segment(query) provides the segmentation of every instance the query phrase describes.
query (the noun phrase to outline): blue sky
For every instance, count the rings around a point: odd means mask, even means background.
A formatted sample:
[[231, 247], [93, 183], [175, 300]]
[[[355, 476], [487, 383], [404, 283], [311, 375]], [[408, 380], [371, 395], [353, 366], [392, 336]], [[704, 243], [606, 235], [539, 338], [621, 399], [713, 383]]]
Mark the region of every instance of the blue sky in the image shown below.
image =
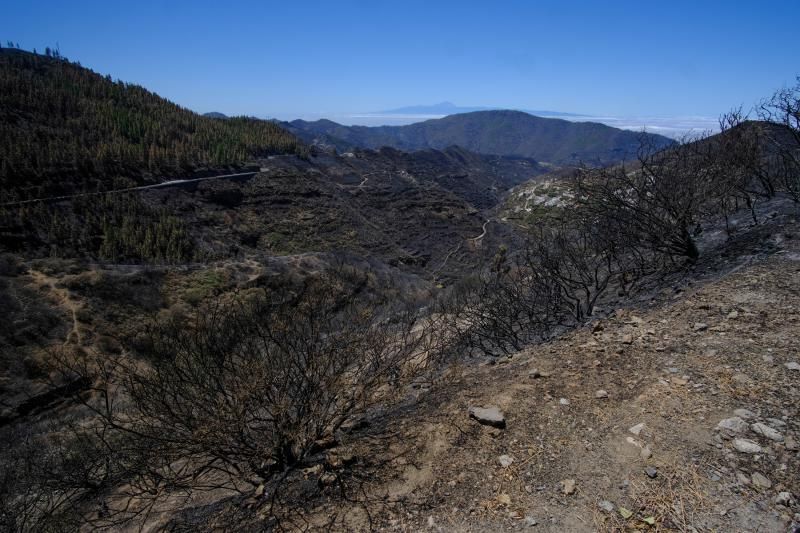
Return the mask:
[[282, 117], [355, 113], [449, 100], [460, 105], [541, 109], [610, 116], [715, 116], [735, 105], [749, 105], [800, 75], [800, 38], [796, 33], [800, 1], [640, 1], [635, 2], [511, 1], [326, 1], [203, 1], [71, 2], [38, 0], [4, 3], [0, 17], [0, 43], [11, 39], [27, 49], [59, 44], [63, 54], [99, 72], [143, 85], [193, 110]]

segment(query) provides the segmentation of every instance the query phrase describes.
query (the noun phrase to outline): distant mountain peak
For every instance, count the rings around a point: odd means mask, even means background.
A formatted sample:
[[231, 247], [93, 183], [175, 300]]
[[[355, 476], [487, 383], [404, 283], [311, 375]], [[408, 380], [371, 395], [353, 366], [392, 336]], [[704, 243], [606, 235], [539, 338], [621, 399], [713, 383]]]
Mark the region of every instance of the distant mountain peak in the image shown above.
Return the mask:
[[375, 113], [379, 115], [383, 114], [392, 115], [420, 115], [443, 116], [481, 111], [517, 111], [526, 113], [537, 116], [550, 117], [566, 117], [583, 116], [575, 114], [557, 111], [541, 110], [530, 110], [511, 107], [493, 106], [460, 106], [448, 101], [443, 101], [439, 103], [430, 105], [417, 105], [385, 110]]
[[413, 114], [436, 115], [446, 115], [465, 112], [488, 109], [484, 107], [461, 107], [449, 101], [444, 101], [430, 105], [420, 105], [408, 106], [377, 112], [380, 114]]

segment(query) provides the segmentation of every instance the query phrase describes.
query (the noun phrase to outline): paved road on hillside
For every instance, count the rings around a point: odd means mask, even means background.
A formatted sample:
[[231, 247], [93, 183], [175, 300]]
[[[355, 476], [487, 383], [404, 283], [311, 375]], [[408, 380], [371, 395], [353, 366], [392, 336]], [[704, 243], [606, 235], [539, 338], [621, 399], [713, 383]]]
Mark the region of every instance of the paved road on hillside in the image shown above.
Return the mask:
[[169, 187], [197, 182], [248, 176], [252, 176], [258, 173], [257, 171], [246, 172], [196, 178], [171, 180], [155, 184], [114, 190], [98, 192], [80, 193], [77, 194], [40, 198], [0, 204], [1, 207], [22, 205], [39, 202], [44, 202], [66, 200], [74, 198], [92, 196], [130, 192]]

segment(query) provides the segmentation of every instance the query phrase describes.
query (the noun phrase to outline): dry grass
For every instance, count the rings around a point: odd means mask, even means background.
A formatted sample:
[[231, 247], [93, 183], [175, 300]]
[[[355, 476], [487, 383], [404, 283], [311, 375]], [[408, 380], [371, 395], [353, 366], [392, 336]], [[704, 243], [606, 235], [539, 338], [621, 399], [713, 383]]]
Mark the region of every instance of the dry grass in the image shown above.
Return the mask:
[[[703, 487], [703, 478], [699, 472], [700, 468], [696, 464], [686, 467], [669, 466], [660, 468], [657, 479], [632, 480], [629, 487], [630, 499], [630, 507], [616, 507], [613, 513], [604, 513], [597, 506], [593, 516], [593, 522], [597, 531], [608, 532], [624, 532], [641, 530], [656, 531], [697, 531], [696, 527], [698, 515], [710, 507], [707, 498], [708, 491]], [[626, 518], [620, 508], [628, 510], [633, 514]]]

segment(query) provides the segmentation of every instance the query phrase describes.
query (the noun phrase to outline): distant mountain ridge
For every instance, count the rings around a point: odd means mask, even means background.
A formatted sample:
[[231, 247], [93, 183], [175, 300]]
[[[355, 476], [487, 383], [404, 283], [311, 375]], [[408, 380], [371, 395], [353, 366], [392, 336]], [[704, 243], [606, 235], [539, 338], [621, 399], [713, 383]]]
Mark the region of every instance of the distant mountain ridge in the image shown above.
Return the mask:
[[333, 146], [342, 151], [356, 147], [373, 149], [385, 146], [410, 151], [429, 149], [442, 149], [455, 145], [476, 153], [530, 158], [557, 165], [570, 165], [581, 164], [604, 165], [635, 157], [643, 135], [656, 150], [672, 145], [674, 141], [664, 136], [623, 130], [592, 122], [573, 122], [560, 119], [539, 117], [520, 111], [492, 110], [457, 114], [403, 126], [346, 126], [327, 120], [282, 122], [282, 126], [308, 143]]
[[[407, 114], [413, 115], [417, 114], [422, 115], [447, 115], [467, 113], [481, 111], [503, 110], [507, 108], [488, 106], [459, 106], [449, 101], [445, 101], [436, 104], [428, 105], [424, 105], [406, 106], [398, 108], [380, 111], [379, 114], [396, 114], [400, 115]], [[535, 116], [548, 117], [572, 117], [585, 116], [580, 114], [562, 112], [545, 110], [534, 110], [520, 109], [518, 110]]]

